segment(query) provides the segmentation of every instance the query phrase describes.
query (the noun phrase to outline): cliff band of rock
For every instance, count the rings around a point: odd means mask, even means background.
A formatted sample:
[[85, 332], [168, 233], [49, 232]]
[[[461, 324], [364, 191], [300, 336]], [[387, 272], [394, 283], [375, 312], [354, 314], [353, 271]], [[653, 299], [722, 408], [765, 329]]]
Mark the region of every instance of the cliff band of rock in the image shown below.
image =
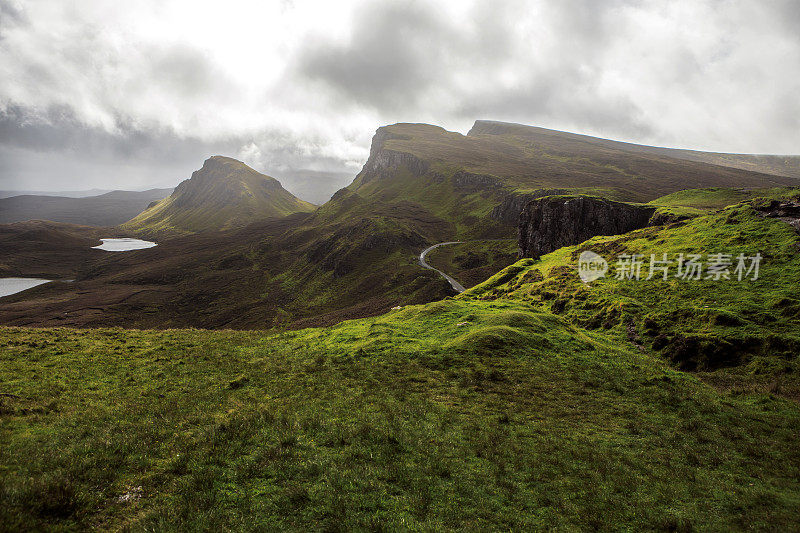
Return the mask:
[[428, 163], [408, 153], [396, 151], [385, 148], [386, 142], [393, 139], [407, 139], [407, 136], [394, 133], [385, 127], [381, 127], [376, 132], [372, 140], [369, 158], [356, 178], [356, 182], [365, 184], [379, 177], [404, 166], [416, 176], [422, 176], [428, 171], [429, 167]]
[[769, 204], [762, 206], [756, 208], [762, 216], [779, 219], [791, 225], [796, 231], [800, 232], [800, 198], [789, 201], [784, 201], [772, 200]]
[[520, 214], [518, 228], [519, 250], [520, 258], [536, 258], [562, 247], [579, 243], [598, 235], [617, 235], [647, 226], [656, 208], [631, 205], [592, 197], [579, 196], [575, 197], [547, 197], [530, 201]]
[[499, 205], [495, 206], [490, 213], [490, 218], [501, 221], [512, 226], [518, 224], [521, 213], [527, 204], [532, 201], [547, 196], [568, 194], [568, 189], [541, 189], [533, 193], [512, 193], [505, 196]]

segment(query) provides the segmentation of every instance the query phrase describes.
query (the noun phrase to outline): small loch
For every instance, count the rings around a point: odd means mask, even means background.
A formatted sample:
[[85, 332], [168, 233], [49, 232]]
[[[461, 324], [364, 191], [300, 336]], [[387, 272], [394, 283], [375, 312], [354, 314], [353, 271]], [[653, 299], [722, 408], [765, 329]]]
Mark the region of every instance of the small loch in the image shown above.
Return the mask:
[[113, 252], [120, 252], [136, 250], [150, 248], [158, 245], [154, 242], [131, 238], [105, 238], [100, 240], [104, 243], [102, 244], [91, 248]]
[[33, 278], [15, 278], [0, 278], [0, 298], [14, 294], [37, 286], [42, 284], [51, 282], [52, 280]]

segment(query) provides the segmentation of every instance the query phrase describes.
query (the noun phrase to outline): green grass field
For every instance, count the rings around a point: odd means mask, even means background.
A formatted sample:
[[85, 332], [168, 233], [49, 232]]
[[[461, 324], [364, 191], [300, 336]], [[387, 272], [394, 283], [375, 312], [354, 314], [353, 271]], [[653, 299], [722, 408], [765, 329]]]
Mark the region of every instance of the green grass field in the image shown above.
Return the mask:
[[519, 301], [471, 302], [449, 300], [323, 329], [276, 334], [242, 332], [1, 329], [0, 381], [2, 385], [0, 522], [8, 530], [85, 528], [148, 530], [177, 529], [632, 529], [673, 530], [793, 529], [800, 500], [800, 405], [770, 393], [721, 393], [649, 353], [641, 353]]
[[[589, 241], [511, 266], [458, 297], [320, 329], [250, 332], [187, 330], [152, 331], [0, 328], [0, 530], [141, 530], [522, 530], [695, 531], [794, 530], [800, 527], [800, 413], [798, 375], [800, 261], [795, 231], [782, 221], [764, 218], [747, 202], [684, 222]], [[584, 285], [572, 268], [583, 248], [604, 254], [693, 252], [762, 253], [764, 261], [757, 281], [617, 280], [612, 276]]]

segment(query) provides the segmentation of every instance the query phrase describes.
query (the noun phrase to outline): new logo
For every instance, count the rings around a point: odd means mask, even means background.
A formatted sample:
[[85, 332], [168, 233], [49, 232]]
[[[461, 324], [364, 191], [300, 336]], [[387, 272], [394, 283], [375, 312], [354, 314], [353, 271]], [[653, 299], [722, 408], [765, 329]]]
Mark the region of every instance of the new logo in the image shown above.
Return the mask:
[[608, 270], [608, 263], [603, 257], [591, 251], [584, 251], [580, 254], [578, 263], [579, 275], [583, 282], [590, 282], [605, 276], [605, 275]]

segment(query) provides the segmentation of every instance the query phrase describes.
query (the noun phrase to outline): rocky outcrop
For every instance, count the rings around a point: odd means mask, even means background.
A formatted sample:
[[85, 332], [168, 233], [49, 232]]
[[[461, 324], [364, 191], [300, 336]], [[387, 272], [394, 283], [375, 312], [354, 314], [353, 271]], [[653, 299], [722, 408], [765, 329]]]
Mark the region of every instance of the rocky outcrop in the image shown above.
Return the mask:
[[409, 153], [387, 149], [385, 145], [386, 141], [394, 139], [408, 139], [408, 136], [395, 133], [384, 127], [378, 129], [373, 137], [370, 152], [370, 156], [356, 179], [359, 183], [364, 184], [382, 176], [387, 175], [403, 166], [415, 175], [420, 176], [424, 175], [429, 169], [428, 163]]
[[464, 193], [469, 193], [500, 188], [504, 185], [501, 180], [491, 175], [479, 174], [471, 173], [463, 170], [459, 170], [453, 175], [452, 182], [456, 191]]
[[527, 204], [533, 200], [547, 196], [564, 194], [568, 191], [565, 189], [541, 189], [531, 193], [513, 193], [509, 194], [502, 200], [500, 204], [494, 207], [490, 213], [490, 218], [501, 221], [510, 225], [518, 225], [520, 214]]
[[648, 226], [663, 226], [688, 220], [697, 215], [683, 214], [678, 214], [667, 211], [656, 211], [651, 217], [648, 223]]
[[800, 233], [800, 199], [784, 201], [775, 200], [759, 205], [755, 206], [756, 210], [764, 217], [779, 219], [787, 223]]
[[528, 257], [535, 258], [564, 246], [576, 244], [598, 235], [617, 235], [647, 226], [656, 208], [639, 206], [611, 201], [599, 198], [580, 196], [565, 197], [561, 196], [551, 196], [531, 201], [525, 207], [520, 215], [518, 229], [520, 258]]

